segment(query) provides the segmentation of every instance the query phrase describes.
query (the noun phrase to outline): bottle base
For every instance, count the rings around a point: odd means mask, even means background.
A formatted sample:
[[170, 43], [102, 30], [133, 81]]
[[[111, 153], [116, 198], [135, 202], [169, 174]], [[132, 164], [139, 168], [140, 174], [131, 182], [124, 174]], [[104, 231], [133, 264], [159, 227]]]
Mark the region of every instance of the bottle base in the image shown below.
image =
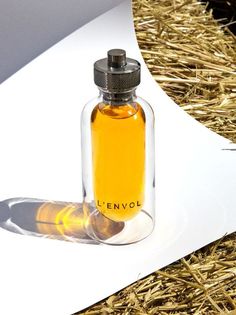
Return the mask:
[[139, 242], [147, 237], [152, 233], [154, 226], [154, 221], [150, 214], [144, 210], [141, 210], [135, 217], [130, 220], [123, 222], [116, 222], [108, 218], [103, 215], [95, 208], [90, 214], [87, 220], [86, 225], [87, 234], [93, 239], [101, 243], [112, 245], [127, 245]]

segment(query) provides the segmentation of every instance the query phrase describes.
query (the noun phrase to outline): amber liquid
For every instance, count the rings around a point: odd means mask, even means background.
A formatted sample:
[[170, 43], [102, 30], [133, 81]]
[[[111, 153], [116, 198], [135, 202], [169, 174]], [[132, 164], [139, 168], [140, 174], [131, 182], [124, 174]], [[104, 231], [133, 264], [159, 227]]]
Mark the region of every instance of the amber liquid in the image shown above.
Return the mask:
[[115, 221], [125, 221], [133, 218], [142, 208], [144, 201], [145, 160], [145, 115], [143, 110], [140, 105], [136, 103], [120, 105], [112, 105], [101, 103], [94, 108], [91, 118], [92, 151], [94, 196], [96, 208], [105, 216]]

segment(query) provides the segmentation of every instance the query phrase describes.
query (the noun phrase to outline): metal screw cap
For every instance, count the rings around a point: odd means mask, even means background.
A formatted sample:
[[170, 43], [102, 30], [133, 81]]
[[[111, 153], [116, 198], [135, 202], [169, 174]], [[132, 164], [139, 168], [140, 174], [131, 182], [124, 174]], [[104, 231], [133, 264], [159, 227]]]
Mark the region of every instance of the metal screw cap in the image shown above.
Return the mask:
[[114, 92], [120, 92], [127, 91], [134, 88], [139, 85], [140, 81], [140, 63], [134, 59], [128, 58], [127, 59], [125, 50], [119, 49], [113, 49], [108, 51], [107, 58], [101, 59], [94, 63], [94, 81], [97, 86], [107, 91]]

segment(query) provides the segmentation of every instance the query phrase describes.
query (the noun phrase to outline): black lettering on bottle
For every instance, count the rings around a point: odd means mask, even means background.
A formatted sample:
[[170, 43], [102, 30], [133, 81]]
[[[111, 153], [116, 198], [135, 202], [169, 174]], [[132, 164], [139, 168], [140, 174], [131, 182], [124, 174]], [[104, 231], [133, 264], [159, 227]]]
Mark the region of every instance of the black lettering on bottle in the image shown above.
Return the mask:
[[97, 201], [97, 206], [100, 207], [105, 207], [110, 210], [114, 209], [114, 210], [118, 209], [119, 210], [121, 209], [126, 210], [127, 208], [131, 208], [131, 209], [135, 207], [135, 206], [140, 207], [142, 206], [140, 202], [138, 201], [134, 201], [123, 203], [114, 203], [98, 200]]

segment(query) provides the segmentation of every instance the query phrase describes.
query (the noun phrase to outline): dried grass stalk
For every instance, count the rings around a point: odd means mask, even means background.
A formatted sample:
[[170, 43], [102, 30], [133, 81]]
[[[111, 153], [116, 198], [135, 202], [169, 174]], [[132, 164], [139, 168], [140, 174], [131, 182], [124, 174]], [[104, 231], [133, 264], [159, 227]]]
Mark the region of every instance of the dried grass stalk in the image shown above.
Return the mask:
[[225, 314], [236, 315], [236, 232], [197, 251], [186, 257], [143, 279], [138, 281], [105, 300], [86, 310], [77, 314], [91, 315], [100, 314], [106, 315], [110, 314], [151, 315], [158, 314], [163, 315], [178, 314], [187, 315], [191, 314], [202, 315]]
[[236, 36], [229, 31], [227, 27], [214, 20], [211, 11], [206, 11], [206, 6], [196, 0], [135, 0], [133, 3], [134, 19], [137, 38], [142, 54], [147, 65], [154, 78], [172, 99], [191, 115], [212, 130], [236, 143]]

